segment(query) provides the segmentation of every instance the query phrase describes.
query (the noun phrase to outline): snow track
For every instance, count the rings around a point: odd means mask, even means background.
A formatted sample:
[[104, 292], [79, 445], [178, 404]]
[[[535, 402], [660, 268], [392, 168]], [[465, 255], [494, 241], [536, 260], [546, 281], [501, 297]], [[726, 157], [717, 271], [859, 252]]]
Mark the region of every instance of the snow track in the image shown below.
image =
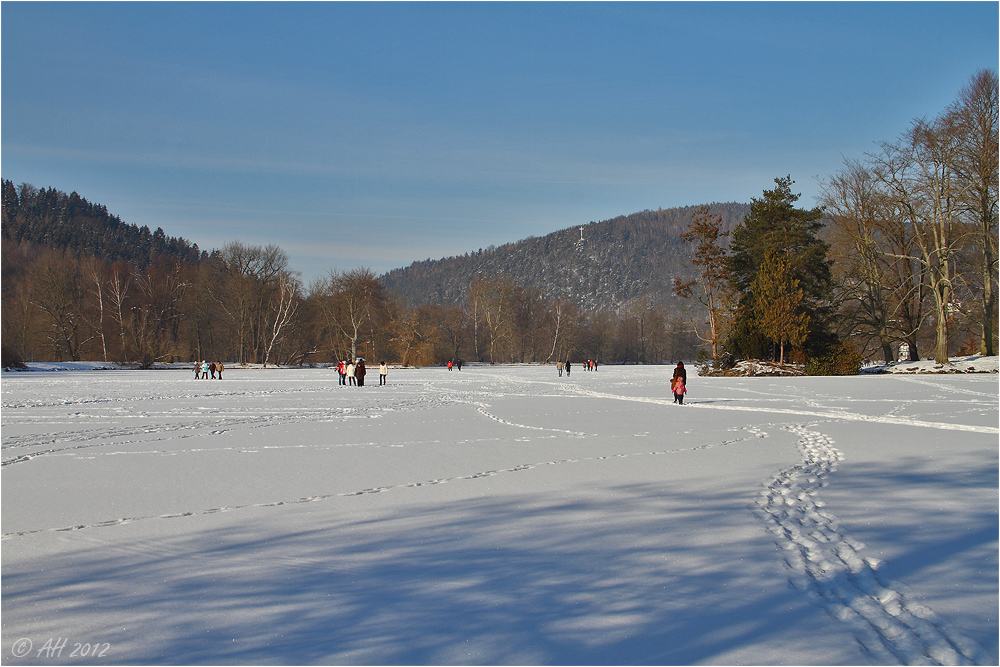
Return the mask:
[[[765, 435], [756, 428], [751, 426], [746, 428], [750, 435], [742, 437], [688, 447], [657, 451], [639, 452], [565, 459], [528, 463], [507, 468], [483, 471], [471, 474], [393, 485], [368, 488], [355, 491], [315, 495], [289, 500], [228, 506], [158, 515], [124, 517], [88, 524], [4, 533], [0, 539], [4, 540], [42, 533], [65, 532], [111, 527], [132, 523], [157, 519], [173, 519], [259, 508], [276, 508], [337, 498], [355, 497], [404, 489], [411, 489], [448, 483], [481, 479], [498, 475], [528, 471], [546, 466], [556, 466], [596, 461], [618, 460], [646, 456], [659, 456], [699, 451], [732, 445]], [[533, 429], [537, 427], [514, 424], [499, 419], [504, 424]], [[491, 415], [484, 412], [485, 416], [496, 419]]]
[[[943, 621], [927, 607], [905, 596], [903, 584], [884, 580], [878, 573], [879, 560], [861, 555], [866, 545], [841, 532], [838, 519], [816, 495], [843, 457], [830, 438], [803, 425], [788, 425], [783, 428], [799, 436], [798, 446], [804, 460], [770, 479], [753, 509], [766, 524], [784, 553], [791, 583], [797, 589], [812, 595], [835, 618], [851, 624], [865, 650], [877, 664], [989, 665], [993, 661], [977, 643], [956, 632], [945, 629]], [[894, 416], [911, 402], [900, 403], [886, 414], [877, 415], [757, 406], [743, 406], [689, 402], [685, 407], [713, 410], [757, 411], [775, 414], [824, 417], [828, 421], [861, 421], [947, 430], [987, 433], [1000, 432], [996, 427], [928, 421]], [[593, 397], [668, 405], [667, 399], [626, 396], [572, 387], [573, 392]], [[942, 390], [972, 396], [991, 397], [988, 393], [948, 386]], [[906, 381], [943, 389], [932, 382], [902, 377]]]
[[[225, 383], [199, 384], [170, 372], [73, 373], [3, 378], [4, 637], [0, 660], [13, 662], [13, 640], [74, 636], [113, 643], [120, 664], [294, 662], [309, 664], [996, 664], [996, 441], [998, 408], [995, 378], [711, 379], [694, 379], [684, 406], [672, 405], [665, 367], [612, 367], [559, 379], [550, 367], [396, 370], [388, 387], [340, 388], [321, 371], [293, 370], [232, 376]], [[829, 498], [853, 537], [819, 496], [830, 482]]]
[[948, 630], [933, 611], [905, 595], [901, 584], [883, 579], [878, 572], [879, 560], [861, 555], [866, 546], [843, 532], [836, 517], [817, 496], [844, 457], [828, 436], [801, 425], [791, 425], [784, 428], [799, 436], [798, 447], [803, 456], [802, 462], [778, 473], [761, 493], [754, 510], [766, 524], [784, 553], [791, 583], [798, 589], [811, 594], [834, 617], [853, 626], [861, 643], [877, 664], [944, 665], [990, 664], [988, 656], [974, 641]]

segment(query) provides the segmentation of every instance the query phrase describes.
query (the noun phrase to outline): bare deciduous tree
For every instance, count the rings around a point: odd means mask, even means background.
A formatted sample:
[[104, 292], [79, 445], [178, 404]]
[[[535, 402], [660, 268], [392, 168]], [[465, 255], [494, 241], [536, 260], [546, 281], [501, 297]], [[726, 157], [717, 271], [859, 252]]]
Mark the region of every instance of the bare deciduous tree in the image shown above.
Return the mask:
[[263, 364], [266, 367], [271, 358], [275, 345], [293, 324], [301, 302], [301, 287], [299, 281], [288, 273], [279, 273], [274, 279], [276, 284], [277, 300], [272, 303], [269, 334]]
[[[673, 284], [674, 292], [682, 298], [693, 299], [706, 308], [708, 315], [708, 335], [703, 337], [695, 327], [695, 333], [698, 337], [711, 345], [713, 360], [718, 360], [720, 342], [723, 336], [722, 325], [730, 304], [728, 284], [729, 273], [726, 264], [727, 253], [719, 241], [729, 234], [721, 231], [722, 220], [720, 216], [712, 215], [708, 205], [700, 206], [694, 215], [688, 231], [680, 236], [686, 242], [698, 242], [692, 262], [698, 269], [698, 279], [686, 281], [676, 277]], [[696, 284], [700, 287], [698, 291], [693, 290]]]
[[321, 307], [328, 331], [332, 336], [341, 336], [348, 348], [351, 359], [358, 359], [363, 329], [367, 326], [372, 331], [376, 313], [384, 309], [386, 297], [384, 287], [371, 270], [362, 268], [342, 273], [331, 271], [328, 277], [320, 283], [319, 287]]
[[960, 202], [968, 188], [957, 179], [956, 167], [959, 156], [959, 128], [946, 116], [931, 121], [919, 120], [895, 143], [882, 143], [882, 152], [874, 156], [877, 172], [885, 184], [887, 193], [903, 215], [920, 252], [919, 259], [925, 270], [934, 299], [936, 335], [936, 360], [940, 363], [948, 363], [948, 328], [954, 309], [955, 284], [957, 279], [956, 261], [967, 238], [967, 227], [962, 224]]
[[48, 337], [58, 358], [64, 351], [72, 361], [80, 361], [81, 347], [96, 335], [87, 326], [87, 319], [84, 312], [84, 292], [81, 286], [81, 279], [76, 261], [64, 253], [54, 251], [43, 254], [30, 270], [34, 288], [32, 292], [33, 302], [48, 318]]
[[969, 274], [976, 277], [979, 306], [978, 320], [981, 331], [981, 355], [996, 355], [995, 332], [997, 303], [998, 227], [998, 171], [1000, 164], [998, 157], [998, 74], [992, 70], [980, 70], [960, 92], [957, 100], [948, 110], [951, 121], [958, 129], [959, 135], [958, 157], [956, 163], [958, 178], [963, 185], [960, 189], [962, 206], [967, 210], [972, 228], [971, 243], [978, 260], [978, 266]]
[[502, 350], [503, 345], [509, 341], [511, 332], [513, 282], [509, 277], [500, 275], [492, 277], [477, 277], [469, 287], [469, 299], [475, 306], [477, 313], [483, 317], [489, 337], [489, 347], [490, 363], [494, 364], [498, 355]]

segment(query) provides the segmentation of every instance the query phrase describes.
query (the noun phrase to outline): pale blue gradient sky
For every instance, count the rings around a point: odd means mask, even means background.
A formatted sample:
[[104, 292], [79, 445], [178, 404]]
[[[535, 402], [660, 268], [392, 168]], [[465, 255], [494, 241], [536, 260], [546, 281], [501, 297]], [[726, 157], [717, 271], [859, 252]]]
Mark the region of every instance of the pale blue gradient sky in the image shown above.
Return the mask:
[[814, 206], [820, 183], [844, 163], [903, 132], [914, 118], [939, 113], [979, 67], [998, 68], [998, 2], [838, 3], [69, 3], [2, 3], [2, 176], [10, 180], [77, 192], [135, 224], [161, 228], [210, 249], [231, 241], [281, 244], [306, 282], [330, 270], [367, 266], [377, 272], [650, 208], [749, 200], [790, 173], [805, 205]]

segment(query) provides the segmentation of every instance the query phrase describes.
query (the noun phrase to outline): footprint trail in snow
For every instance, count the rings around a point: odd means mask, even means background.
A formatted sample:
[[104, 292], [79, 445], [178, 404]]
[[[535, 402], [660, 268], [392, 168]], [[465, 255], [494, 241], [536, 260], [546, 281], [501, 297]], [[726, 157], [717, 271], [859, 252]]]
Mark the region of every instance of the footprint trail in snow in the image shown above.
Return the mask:
[[768, 482], [753, 510], [767, 525], [784, 554], [791, 582], [798, 589], [810, 594], [834, 617], [853, 626], [861, 644], [878, 664], [937, 665], [990, 664], [985, 651], [973, 641], [947, 628], [932, 610], [906, 596], [900, 583], [885, 580], [878, 571], [879, 560], [861, 555], [865, 545], [841, 531], [837, 518], [816, 495], [827, 483], [826, 479], [844, 457], [828, 436], [800, 425], [788, 425], [785, 429], [799, 436], [798, 447], [803, 456], [802, 462], [780, 472]]

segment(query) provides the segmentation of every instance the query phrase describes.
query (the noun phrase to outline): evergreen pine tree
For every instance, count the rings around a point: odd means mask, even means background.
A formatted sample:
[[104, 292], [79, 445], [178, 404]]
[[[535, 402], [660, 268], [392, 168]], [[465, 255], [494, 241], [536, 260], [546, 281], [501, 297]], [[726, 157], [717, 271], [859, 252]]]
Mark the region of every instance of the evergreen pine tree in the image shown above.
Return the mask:
[[751, 287], [751, 297], [754, 315], [763, 334], [779, 345], [780, 349], [779, 363], [785, 363], [785, 343], [794, 347], [802, 345], [808, 332], [810, 316], [801, 310], [805, 291], [799, 286], [799, 280], [792, 276], [788, 264], [780, 253], [770, 251], [767, 255]]
[[737, 357], [764, 358], [773, 356], [774, 345], [781, 342], [767, 332], [754, 308], [753, 286], [769, 253], [780, 254], [787, 264], [789, 274], [803, 290], [799, 313], [808, 315], [808, 332], [801, 344], [808, 355], [822, 354], [837, 339], [830, 329], [832, 284], [831, 261], [827, 259], [828, 244], [817, 236], [823, 225], [823, 210], [819, 208], [807, 210], [794, 206], [800, 195], [791, 192], [792, 178], [775, 178], [776, 188], [765, 190], [761, 199], [752, 199], [750, 212], [742, 223], [733, 231], [728, 266], [732, 286], [739, 299], [735, 323], [726, 347]]

